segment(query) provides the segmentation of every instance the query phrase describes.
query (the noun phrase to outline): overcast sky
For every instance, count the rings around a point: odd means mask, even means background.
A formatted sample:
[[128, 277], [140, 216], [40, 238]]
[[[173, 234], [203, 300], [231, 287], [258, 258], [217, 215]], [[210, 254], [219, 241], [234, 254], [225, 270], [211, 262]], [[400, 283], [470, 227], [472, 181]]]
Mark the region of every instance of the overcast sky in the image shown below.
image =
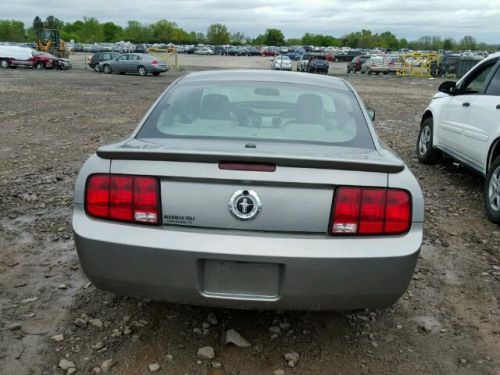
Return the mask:
[[110, 21], [123, 25], [129, 20], [133, 19], [146, 23], [162, 19], [173, 21], [186, 30], [205, 32], [210, 23], [225, 23], [231, 32], [242, 31], [248, 36], [254, 37], [270, 27], [280, 28], [287, 37], [300, 37], [304, 32], [323, 33], [339, 36], [365, 28], [376, 32], [391, 31], [399, 37], [415, 39], [423, 35], [436, 35], [458, 39], [469, 33], [479, 40], [496, 44], [500, 43], [500, 0], [241, 0], [79, 0], [0, 0], [0, 19], [16, 19], [24, 21], [26, 25], [31, 25], [33, 19], [37, 14], [43, 19], [50, 13], [65, 21], [73, 21], [86, 16], [96, 16], [101, 22]]

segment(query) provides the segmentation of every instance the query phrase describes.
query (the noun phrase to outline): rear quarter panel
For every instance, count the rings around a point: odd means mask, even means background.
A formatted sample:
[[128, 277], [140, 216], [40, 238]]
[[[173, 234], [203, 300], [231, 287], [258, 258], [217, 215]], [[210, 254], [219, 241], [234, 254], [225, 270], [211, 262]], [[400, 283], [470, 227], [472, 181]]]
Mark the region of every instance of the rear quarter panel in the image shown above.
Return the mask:
[[110, 173], [111, 160], [101, 158], [96, 155], [92, 155], [84, 164], [79, 173], [76, 180], [73, 200], [74, 204], [84, 205], [85, 189], [86, 181], [89, 175], [97, 173]]

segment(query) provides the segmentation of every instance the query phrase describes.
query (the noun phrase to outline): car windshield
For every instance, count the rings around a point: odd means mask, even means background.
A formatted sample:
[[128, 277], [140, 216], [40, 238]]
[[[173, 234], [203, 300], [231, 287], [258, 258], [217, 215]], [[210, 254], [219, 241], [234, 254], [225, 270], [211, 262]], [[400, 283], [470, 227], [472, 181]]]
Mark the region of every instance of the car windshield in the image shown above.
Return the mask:
[[138, 133], [137, 138], [207, 138], [319, 143], [373, 149], [373, 141], [359, 104], [352, 92], [348, 89], [298, 84], [254, 82], [224, 82], [209, 84], [183, 84], [169, 91], [158, 103]]

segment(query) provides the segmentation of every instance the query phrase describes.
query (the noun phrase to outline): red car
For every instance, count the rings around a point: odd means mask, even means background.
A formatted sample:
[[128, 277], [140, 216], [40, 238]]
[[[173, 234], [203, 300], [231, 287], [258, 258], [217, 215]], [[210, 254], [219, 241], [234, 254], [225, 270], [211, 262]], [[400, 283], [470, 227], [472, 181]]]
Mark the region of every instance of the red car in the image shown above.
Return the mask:
[[333, 53], [331, 52], [327, 53], [325, 56], [327, 61], [332, 62], [335, 60], [335, 57]]
[[262, 51], [262, 55], [265, 56], [278, 56], [279, 54], [280, 53], [276, 50], [267, 49], [267, 50]]
[[360, 55], [355, 57], [354, 57], [347, 67], [347, 73], [354, 72], [354, 73], [359, 72], [361, 72], [362, 64], [366, 61], [371, 57], [367, 55]]
[[0, 67], [5, 68], [15, 68], [20, 67], [33, 68], [38, 70], [55, 68], [60, 69], [65, 69], [69, 62], [68, 63], [48, 53], [36, 51], [29, 48], [13, 46], [1, 46], [0, 51]]

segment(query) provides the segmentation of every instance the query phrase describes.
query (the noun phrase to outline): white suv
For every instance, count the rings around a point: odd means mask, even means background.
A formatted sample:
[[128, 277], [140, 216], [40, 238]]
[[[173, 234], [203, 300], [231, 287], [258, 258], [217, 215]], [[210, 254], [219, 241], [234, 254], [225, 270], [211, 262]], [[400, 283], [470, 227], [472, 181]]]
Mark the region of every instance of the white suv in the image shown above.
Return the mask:
[[492, 222], [500, 223], [500, 53], [495, 53], [480, 62], [461, 79], [457, 82], [447, 81], [441, 84], [438, 92], [432, 99], [422, 118], [421, 127], [418, 137], [416, 150], [418, 158], [421, 163], [430, 164], [438, 161], [441, 154], [445, 153], [464, 164], [469, 166], [486, 177], [484, 191], [484, 201], [488, 217]]

